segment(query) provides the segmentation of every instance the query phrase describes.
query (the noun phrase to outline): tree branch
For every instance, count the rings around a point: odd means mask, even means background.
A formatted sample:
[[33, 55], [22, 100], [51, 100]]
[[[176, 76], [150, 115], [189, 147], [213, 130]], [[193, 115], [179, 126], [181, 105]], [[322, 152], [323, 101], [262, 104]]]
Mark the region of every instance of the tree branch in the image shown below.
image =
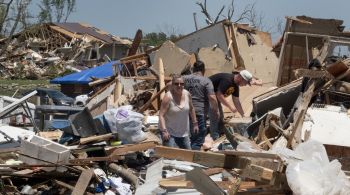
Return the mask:
[[224, 10], [225, 6], [223, 6], [219, 12], [216, 18], [215, 19], [214, 23], [217, 23], [218, 20], [220, 15], [221, 15], [222, 11]]
[[13, 1], [14, 0], [10, 0], [7, 4], [3, 3], [4, 4], [6, 5], [6, 8], [4, 16], [1, 18], [0, 28], [0, 32], [3, 32], [3, 28], [4, 24], [9, 12], [10, 7]]
[[[213, 22], [210, 15], [209, 14], [206, 9], [206, 5], [205, 5], [204, 5], [200, 2], [195, 3], [200, 6], [202, 10], [201, 12], [206, 16], [206, 20], [208, 24], [208, 25], [213, 24]], [[206, 0], [205, 3], [206, 4]]]

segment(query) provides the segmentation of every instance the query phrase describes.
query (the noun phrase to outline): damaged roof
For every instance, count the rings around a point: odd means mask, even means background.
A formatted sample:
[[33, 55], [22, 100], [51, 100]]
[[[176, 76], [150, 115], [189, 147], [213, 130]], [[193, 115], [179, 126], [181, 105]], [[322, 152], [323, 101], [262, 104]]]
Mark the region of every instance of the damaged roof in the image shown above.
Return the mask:
[[[88, 24], [76, 23], [52, 23], [50, 26], [51, 28], [67, 35], [71, 37], [77, 34], [78, 35], [88, 35], [93, 38], [103, 42], [111, 44], [114, 42], [117, 44], [122, 44], [131, 45], [131, 41], [130, 41], [126, 39], [122, 39], [119, 37], [112, 35], [97, 28], [89, 25]], [[72, 36], [71, 32], [72, 33], [74, 34]], [[67, 31], [69, 32], [64, 32]]]
[[[343, 20], [331, 19], [314, 18], [306, 16], [301, 16], [291, 17], [287, 16], [286, 18], [288, 23], [284, 33], [308, 33], [306, 34], [325, 35], [332, 36], [349, 37], [350, 33], [346, 31], [344, 31], [345, 26], [343, 26]], [[278, 52], [280, 51], [282, 44], [284, 40], [284, 34], [283, 35], [273, 46], [273, 51]], [[301, 42], [305, 42], [303, 38], [302, 38]], [[299, 40], [293, 40], [294, 43]]]

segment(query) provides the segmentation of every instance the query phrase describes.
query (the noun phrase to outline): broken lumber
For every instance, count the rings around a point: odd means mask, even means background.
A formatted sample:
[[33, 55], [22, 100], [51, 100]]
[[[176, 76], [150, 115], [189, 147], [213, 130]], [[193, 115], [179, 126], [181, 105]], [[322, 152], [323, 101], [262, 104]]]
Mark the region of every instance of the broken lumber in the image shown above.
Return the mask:
[[[56, 184], [60, 186], [73, 191], [74, 190], [74, 186], [68, 184], [64, 182], [57, 180], [53, 180]], [[92, 195], [94, 194], [87, 192], [86, 192], [83, 194]]]
[[113, 138], [115, 136], [111, 133], [108, 134], [100, 135], [97, 136], [97, 135], [84, 138], [80, 138], [80, 144], [94, 143], [98, 142], [107, 141]]
[[122, 92], [122, 85], [120, 79], [116, 77], [115, 81], [116, 83], [114, 91], [114, 104], [117, 105], [118, 105], [119, 101], [120, 96], [121, 98]]
[[[161, 89], [165, 87], [164, 76], [164, 67], [163, 63], [162, 58], [159, 58], [159, 88]], [[163, 91], [160, 95], [161, 100], [162, 100], [165, 94]]]
[[263, 167], [256, 165], [250, 164], [247, 168], [243, 170], [242, 176], [245, 177], [258, 181], [265, 181], [263, 180], [271, 181], [274, 179], [274, 175], [275, 175], [273, 170]]
[[241, 181], [241, 179], [239, 178], [234, 178], [231, 174], [231, 173], [225, 170], [222, 171], [223, 177], [223, 181], [228, 181], [230, 183], [228, 187], [228, 194], [231, 195], [235, 195], [237, 192], [239, 188]]
[[[166, 178], [159, 181], [159, 185], [163, 188], [169, 188], [174, 189], [172, 188], [185, 189], [189, 189], [193, 188], [193, 184], [191, 181], [185, 180], [178, 180]], [[255, 188], [259, 188], [260, 186], [255, 183], [257, 182], [253, 181], [243, 181], [236, 179], [235, 182], [241, 181], [240, 182], [240, 184], [237, 183], [238, 187], [238, 190], [245, 190]], [[230, 189], [230, 186], [232, 186], [233, 182], [227, 181], [215, 181], [216, 184], [221, 188], [226, 189]]]
[[218, 195], [222, 195], [226, 194], [211, 178], [204, 173], [202, 169], [198, 168], [194, 168], [193, 170], [186, 173], [186, 179], [192, 181], [194, 188], [195, 188], [200, 192], [204, 193], [205, 194]]
[[154, 148], [154, 147], [158, 145], [155, 142], [151, 141], [152, 142], [147, 142], [136, 144], [128, 144], [116, 147], [106, 149], [106, 153], [109, 155], [107, 156], [123, 155], [134, 152], [140, 151], [144, 151], [148, 149]]
[[94, 174], [92, 170], [88, 169], [87, 169], [83, 171], [80, 176], [72, 192], [72, 195], [83, 195], [86, 190], [86, 189], [89, 184], [91, 179]]
[[173, 159], [191, 162], [197, 163], [208, 167], [212, 167], [235, 168], [243, 168], [250, 164], [250, 160], [246, 158], [231, 156], [233, 155], [227, 155], [218, 153], [208, 152], [197, 151], [181, 149], [174, 148], [162, 146], [156, 146], [155, 149], [155, 155], [159, 157], [165, 157], [163, 158]]
[[167, 86], [165, 86], [165, 87], [161, 89], [161, 90], [157, 92], [158, 93], [154, 95], [150, 100], [146, 102], [146, 104], [136, 111], [141, 113], [143, 112], [151, 105], [153, 101], [159, 97], [161, 93], [165, 91], [167, 88]]

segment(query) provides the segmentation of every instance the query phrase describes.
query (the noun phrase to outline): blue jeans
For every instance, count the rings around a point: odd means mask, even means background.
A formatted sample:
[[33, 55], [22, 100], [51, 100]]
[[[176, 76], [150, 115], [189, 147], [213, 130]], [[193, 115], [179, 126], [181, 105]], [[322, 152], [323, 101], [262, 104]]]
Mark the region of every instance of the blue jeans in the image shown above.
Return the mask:
[[168, 141], [164, 141], [163, 139], [163, 145], [165, 146], [172, 147], [176, 147], [184, 149], [189, 149], [190, 151], [191, 147], [190, 144], [190, 140], [189, 136], [181, 137], [177, 137], [170, 135], [170, 137]]
[[198, 122], [198, 126], [199, 130], [198, 133], [194, 133], [193, 128], [192, 121], [190, 127], [191, 139], [190, 137], [191, 143], [191, 148], [194, 150], [200, 150], [202, 145], [203, 145], [205, 139], [206, 133], [207, 135], [206, 122], [206, 117], [203, 115], [196, 115], [196, 118]]
[[214, 140], [218, 139], [223, 132], [222, 131], [224, 127], [223, 119], [224, 119], [223, 111], [221, 103], [218, 100], [218, 107], [220, 114], [219, 118], [215, 117], [217, 116], [213, 114], [212, 110], [209, 111], [210, 127], [210, 134], [213, 140]]

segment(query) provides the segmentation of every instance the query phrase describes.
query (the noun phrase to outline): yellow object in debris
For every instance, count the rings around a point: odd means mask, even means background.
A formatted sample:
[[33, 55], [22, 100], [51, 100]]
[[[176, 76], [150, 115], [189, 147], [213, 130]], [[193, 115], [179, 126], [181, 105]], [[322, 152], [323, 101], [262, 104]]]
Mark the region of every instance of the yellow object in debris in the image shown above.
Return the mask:
[[118, 146], [122, 144], [122, 142], [120, 141], [111, 141], [110, 144], [112, 146]]

